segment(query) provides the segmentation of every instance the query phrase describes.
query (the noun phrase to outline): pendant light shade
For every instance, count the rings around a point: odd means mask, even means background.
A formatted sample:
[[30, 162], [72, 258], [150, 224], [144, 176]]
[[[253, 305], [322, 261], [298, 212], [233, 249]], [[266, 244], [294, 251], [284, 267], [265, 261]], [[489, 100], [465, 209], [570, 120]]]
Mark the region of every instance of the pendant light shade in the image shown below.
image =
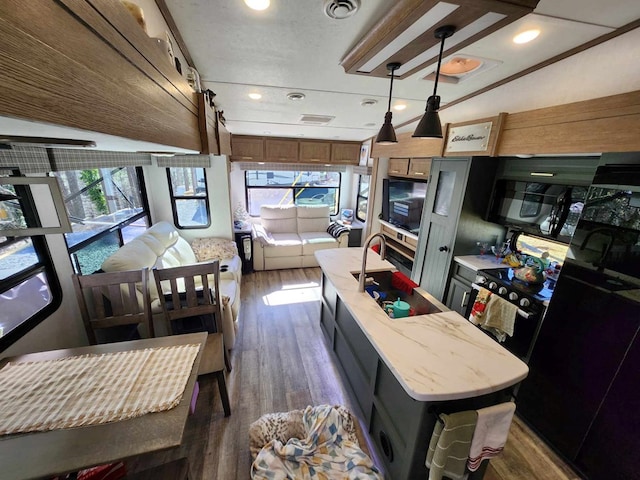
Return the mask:
[[455, 31], [455, 27], [450, 25], [440, 27], [435, 30], [435, 37], [441, 40], [440, 50], [435, 78], [433, 95], [428, 98], [425, 112], [412, 136], [423, 138], [441, 138], [443, 137], [441, 124], [438, 111], [440, 107], [440, 98], [437, 94], [437, 89], [440, 70], [444, 48], [444, 40], [452, 35]]
[[385, 145], [397, 143], [395, 131], [392, 124], [392, 117], [391, 106], [393, 82], [394, 78], [394, 72], [402, 65], [399, 63], [387, 63], [387, 68], [391, 73], [391, 79], [388, 104], [388, 109], [386, 113], [384, 122], [376, 138], [375, 143]]

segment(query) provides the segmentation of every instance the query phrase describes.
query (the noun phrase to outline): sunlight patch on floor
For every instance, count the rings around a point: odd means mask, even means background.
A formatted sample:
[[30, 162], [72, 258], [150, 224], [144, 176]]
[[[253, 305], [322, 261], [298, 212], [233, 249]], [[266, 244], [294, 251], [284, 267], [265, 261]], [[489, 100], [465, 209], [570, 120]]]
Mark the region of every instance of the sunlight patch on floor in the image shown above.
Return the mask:
[[283, 285], [282, 289], [263, 296], [263, 303], [268, 306], [277, 306], [289, 304], [294, 304], [308, 302], [314, 302], [320, 300], [320, 286], [315, 282], [308, 282], [310, 283], [298, 284], [293, 284]]

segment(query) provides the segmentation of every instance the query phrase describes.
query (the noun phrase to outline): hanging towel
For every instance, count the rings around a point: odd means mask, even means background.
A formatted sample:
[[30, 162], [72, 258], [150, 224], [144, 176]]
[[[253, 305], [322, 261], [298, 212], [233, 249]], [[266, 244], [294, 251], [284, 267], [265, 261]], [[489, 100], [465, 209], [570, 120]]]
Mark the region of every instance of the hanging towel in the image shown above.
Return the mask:
[[467, 466], [470, 471], [476, 471], [483, 460], [495, 457], [501, 453], [507, 440], [511, 423], [515, 410], [515, 403], [511, 402], [504, 403], [477, 410], [477, 422], [470, 449], [468, 462]]
[[429, 480], [440, 480], [444, 476], [454, 480], [459, 480], [465, 478], [465, 469], [469, 455], [472, 436], [476, 425], [477, 412], [472, 410], [448, 414], [440, 414], [441, 421], [437, 422], [432, 435], [426, 459], [426, 465], [429, 469]]
[[507, 336], [513, 336], [515, 323], [518, 307], [497, 295], [492, 295], [487, 303], [483, 318], [480, 324], [482, 328], [493, 334], [499, 342], [503, 342]]
[[471, 322], [479, 326], [482, 322], [484, 314], [488, 301], [492, 295], [490, 291], [484, 288], [481, 288], [477, 295], [470, 314], [469, 319]]

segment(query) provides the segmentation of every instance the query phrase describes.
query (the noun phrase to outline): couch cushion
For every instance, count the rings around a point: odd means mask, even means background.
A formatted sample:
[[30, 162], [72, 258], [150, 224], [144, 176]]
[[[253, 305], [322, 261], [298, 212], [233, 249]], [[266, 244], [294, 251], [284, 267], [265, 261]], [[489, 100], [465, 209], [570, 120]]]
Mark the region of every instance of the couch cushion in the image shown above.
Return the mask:
[[302, 241], [297, 233], [272, 233], [273, 243], [272, 245], [264, 247], [264, 257], [279, 257], [298, 256], [302, 255]]
[[305, 232], [318, 232], [325, 231], [329, 225], [329, 206], [325, 205], [321, 206], [297, 206], [297, 229], [298, 233]]
[[339, 248], [339, 243], [335, 238], [326, 232], [303, 232], [299, 234], [302, 241], [302, 251], [303, 255], [312, 255], [319, 250], [331, 248]]
[[155, 224], [145, 231], [142, 235], [151, 235], [160, 241], [163, 245], [166, 248], [173, 245], [180, 238], [181, 238], [176, 228], [170, 223], [165, 221], [162, 221]]
[[111, 272], [133, 270], [141, 269], [145, 267], [150, 268], [154, 267], [158, 258], [154, 251], [146, 244], [138, 239], [134, 239], [108, 257], [100, 267], [106, 272]]
[[170, 252], [177, 258], [181, 265], [185, 265], [190, 264], [197, 263], [198, 261], [189, 243], [183, 238], [179, 237], [173, 245], [167, 249], [167, 252]]
[[284, 206], [278, 206], [266, 205], [261, 207], [260, 214], [261, 223], [269, 233], [293, 233], [297, 232], [297, 218], [296, 207], [292, 205]]

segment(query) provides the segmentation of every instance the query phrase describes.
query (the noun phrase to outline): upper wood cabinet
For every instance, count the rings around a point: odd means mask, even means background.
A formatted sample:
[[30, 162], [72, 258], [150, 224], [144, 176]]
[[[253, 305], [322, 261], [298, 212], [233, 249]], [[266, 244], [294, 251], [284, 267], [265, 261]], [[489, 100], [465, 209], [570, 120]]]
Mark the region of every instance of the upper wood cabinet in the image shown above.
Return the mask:
[[421, 179], [428, 179], [430, 173], [431, 163], [431, 158], [390, 158], [388, 166], [388, 176], [394, 176]]
[[300, 150], [299, 161], [303, 163], [321, 163], [325, 164], [331, 161], [331, 142], [307, 141], [300, 141]]
[[390, 158], [388, 166], [388, 176], [405, 176], [408, 174], [409, 164], [409, 158]]
[[199, 96], [199, 126], [201, 142], [202, 146], [201, 149], [201, 154], [209, 154], [220, 155], [220, 150], [218, 142], [217, 122], [215, 109], [211, 107], [208, 100], [202, 92]]
[[283, 139], [265, 138], [265, 160], [272, 162], [298, 162], [298, 140], [288, 139]]
[[46, 0], [2, 0], [0, 8], [3, 44], [0, 59], [0, 88], [2, 92], [0, 115], [109, 134], [120, 137], [199, 151], [201, 147], [197, 96], [156, 44], [155, 40], [149, 38], [121, 2], [109, 0], [89, 0], [85, 1], [63, 0], [54, 1]]
[[231, 148], [232, 152], [231, 157], [231, 161], [249, 161], [253, 162], [264, 161], [264, 142], [262, 137], [238, 136], [231, 136]]
[[334, 142], [331, 146], [331, 163], [338, 164], [351, 164], [356, 165], [359, 163], [359, 159], [361, 144], [359, 143]]
[[249, 161], [254, 162], [258, 161], [271, 162], [317, 164], [357, 165], [359, 160], [361, 144], [357, 142], [335, 142], [319, 140], [301, 140], [286, 138], [242, 136], [232, 136], [232, 150], [231, 161]]
[[422, 178], [426, 179], [429, 177], [431, 165], [431, 158], [410, 158], [409, 164], [408, 175], [412, 177], [418, 178]]

